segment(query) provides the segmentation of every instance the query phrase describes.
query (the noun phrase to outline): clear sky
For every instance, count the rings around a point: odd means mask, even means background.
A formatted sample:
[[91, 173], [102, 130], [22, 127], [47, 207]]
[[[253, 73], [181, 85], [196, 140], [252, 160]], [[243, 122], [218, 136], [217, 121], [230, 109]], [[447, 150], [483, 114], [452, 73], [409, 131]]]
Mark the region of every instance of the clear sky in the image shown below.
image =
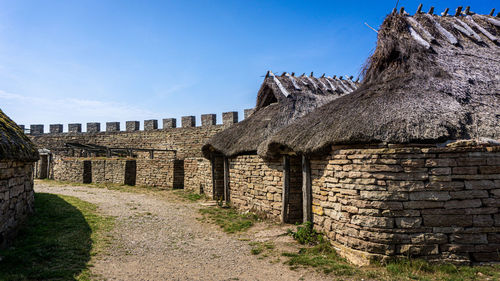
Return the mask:
[[[44, 124], [47, 132], [49, 124], [62, 123], [66, 132], [68, 123], [121, 121], [136, 120], [158, 119], [161, 126], [161, 118], [197, 115], [198, 125], [201, 113], [217, 113], [219, 122], [223, 111], [241, 111], [254, 106], [256, 95], [266, 71], [305, 73], [358, 76], [361, 68], [376, 45], [376, 33], [363, 24], [377, 28], [398, 1], [294, 1], [247, 0], [243, 1], [183, 1], [66, 0], [14, 1], [0, 0], [0, 108], [19, 124]], [[409, 1], [399, 0], [399, 7], [404, 6], [412, 15], [421, 2], [426, 12], [432, 4], [440, 13], [448, 6], [453, 12], [456, 7], [470, 5], [472, 11], [485, 14], [495, 7], [500, 12], [499, 0], [453, 1]]]

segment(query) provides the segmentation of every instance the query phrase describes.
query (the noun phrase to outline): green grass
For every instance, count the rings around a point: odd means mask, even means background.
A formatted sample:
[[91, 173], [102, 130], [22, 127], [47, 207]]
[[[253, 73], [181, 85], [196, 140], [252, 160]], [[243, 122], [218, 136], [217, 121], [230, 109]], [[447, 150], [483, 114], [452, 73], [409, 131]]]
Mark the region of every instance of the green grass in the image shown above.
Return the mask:
[[301, 244], [310, 244], [312, 245], [317, 244], [323, 241], [323, 236], [315, 230], [313, 228], [313, 224], [308, 221], [297, 227], [297, 231], [295, 232], [290, 229], [288, 229], [288, 234], [292, 236], [295, 240]]
[[394, 280], [439, 280], [454, 281], [477, 280], [500, 280], [500, 265], [488, 266], [458, 266], [450, 264], [432, 264], [426, 261], [419, 259], [400, 259], [388, 262], [387, 264], [382, 266], [386, 271], [387, 274]]
[[99, 215], [96, 206], [92, 204], [73, 197], [41, 193], [36, 193], [35, 198], [35, 212], [21, 228], [17, 237], [12, 246], [0, 252], [2, 259], [0, 263], [0, 280], [90, 280], [89, 263], [91, 257], [105, 249], [110, 240], [109, 233], [113, 226], [113, 219]]
[[225, 232], [230, 233], [242, 232], [250, 228], [258, 219], [256, 215], [251, 213], [243, 214], [238, 213], [235, 209], [231, 208], [213, 207], [209, 207], [198, 210], [203, 216], [203, 221], [213, 222], [221, 227]]
[[173, 193], [183, 199], [194, 202], [197, 201], [204, 199], [205, 199], [205, 195], [199, 194], [192, 192], [184, 190], [177, 190], [173, 192]]
[[298, 253], [287, 253], [289, 252], [282, 253], [282, 256], [289, 258], [285, 263], [293, 269], [300, 267], [313, 267], [327, 274], [332, 273], [337, 276], [351, 276], [358, 272], [358, 269], [348, 263], [345, 259], [341, 258], [327, 241], [322, 241], [322, 242], [312, 247], [305, 248], [301, 248]]

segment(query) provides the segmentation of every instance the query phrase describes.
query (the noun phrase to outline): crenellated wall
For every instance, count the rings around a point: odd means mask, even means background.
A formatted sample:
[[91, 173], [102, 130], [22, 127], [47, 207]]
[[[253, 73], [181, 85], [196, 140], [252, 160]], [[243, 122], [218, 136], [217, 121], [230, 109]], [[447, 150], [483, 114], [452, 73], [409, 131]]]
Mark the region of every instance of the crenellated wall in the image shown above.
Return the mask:
[[[44, 134], [44, 130], [43, 125], [31, 125], [30, 138], [39, 148], [45, 148], [51, 150], [61, 150], [68, 143], [92, 144], [114, 148], [165, 149], [177, 151], [175, 158], [180, 159], [191, 157], [202, 157], [201, 152], [202, 145], [212, 136], [238, 121], [238, 112], [225, 112], [223, 115], [223, 124], [215, 125], [216, 114], [208, 114], [202, 115], [202, 126], [196, 126], [196, 120], [194, 116], [187, 116], [183, 117], [182, 128], [176, 128], [177, 122], [175, 118], [169, 118], [163, 119], [163, 128], [158, 130], [158, 120], [144, 120], [144, 130], [139, 130], [139, 121], [126, 121], [125, 131], [120, 131], [120, 122], [106, 122], [106, 132], [101, 132], [101, 123], [87, 123], [87, 132], [82, 132], [82, 124], [68, 124], [68, 132], [63, 132], [63, 124], [54, 124], [50, 125], [50, 133]], [[171, 159], [172, 155], [157, 156], [158, 152], [155, 152], [155, 158]], [[73, 155], [63, 155], [66, 156], [75, 156]]]

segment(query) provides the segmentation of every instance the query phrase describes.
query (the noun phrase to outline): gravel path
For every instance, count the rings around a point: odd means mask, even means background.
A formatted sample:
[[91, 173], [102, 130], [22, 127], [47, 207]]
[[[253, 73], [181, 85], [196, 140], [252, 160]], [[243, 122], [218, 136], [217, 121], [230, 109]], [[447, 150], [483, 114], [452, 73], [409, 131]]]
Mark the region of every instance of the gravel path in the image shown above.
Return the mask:
[[[36, 182], [35, 187], [36, 192], [44, 192], [74, 196], [97, 205], [102, 214], [116, 217], [116, 225], [112, 234], [114, 239], [107, 253], [99, 254], [92, 259], [92, 273], [107, 280], [321, 280], [325, 277], [310, 270], [291, 270], [281, 262], [271, 263], [271, 259], [262, 259], [250, 254], [249, 242], [240, 240], [238, 235], [229, 235], [222, 232], [217, 226], [198, 221], [200, 204], [182, 201], [170, 192], [168, 196], [157, 196], [81, 186], [65, 186]], [[247, 234], [261, 239], [265, 234], [283, 230], [261, 226], [254, 229]]]

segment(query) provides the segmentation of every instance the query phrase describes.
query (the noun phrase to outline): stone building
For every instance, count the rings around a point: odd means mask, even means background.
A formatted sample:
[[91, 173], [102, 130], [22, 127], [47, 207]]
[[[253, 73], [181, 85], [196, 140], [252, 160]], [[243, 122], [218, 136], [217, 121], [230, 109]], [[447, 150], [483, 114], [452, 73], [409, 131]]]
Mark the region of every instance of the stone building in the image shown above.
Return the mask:
[[[431, 260], [465, 263], [500, 261], [500, 145], [500, 74], [499, 19], [491, 16], [472, 14], [468, 8], [462, 14], [460, 7], [454, 16], [438, 16], [419, 10], [412, 17], [403, 11], [388, 15], [378, 32], [377, 48], [370, 59], [360, 86], [353, 92], [333, 100], [305, 115], [281, 126], [254, 143], [243, 145], [250, 134], [260, 134], [273, 124], [273, 115], [263, 116], [261, 128], [248, 126], [249, 132], [238, 131], [245, 122], [231, 127], [212, 138], [204, 148], [205, 157], [218, 153], [224, 155], [226, 192], [236, 207], [262, 210], [285, 221], [294, 194], [300, 185], [302, 221], [312, 221], [315, 228], [325, 233], [345, 257], [358, 264], [365, 264], [372, 259], [382, 259], [393, 256], [420, 257]], [[259, 98], [254, 116], [265, 110], [259, 107]]]
[[[211, 160], [213, 169], [212, 174], [214, 193], [218, 195], [238, 208], [264, 213], [271, 218], [280, 218], [285, 222], [302, 221], [301, 172], [299, 157], [288, 157], [282, 161], [278, 159], [270, 159], [266, 161], [256, 154], [260, 146], [266, 146], [266, 141], [274, 134], [282, 128], [292, 124], [306, 114], [327, 103], [348, 94], [357, 89], [358, 83], [349, 79], [322, 76], [318, 77], [302, 75], [298, 77], [293, 74], [284, 73], [280, 76], [276, 76], [269, 71], [257, 95], [257, 101], [253, 113], [246, 119], [217, 134], [206, 143], [202, 149], [205, 157]], [[289, 188], [285, 204], [281, 204], [282, 198], [281, 186], [283, 181], [282, 172], [284, 166], [288, 166], [290, 171]]]
[[39, 157], [38, 153], [33, 144], [19, 127], [7, 116], [0, 109], [0, 247], [5, 247], [10, 240], [14, 237], [18, 227], [33, 210], [34, 199], [33, 182], [33, 169], [35, 161], [37, 161]]

